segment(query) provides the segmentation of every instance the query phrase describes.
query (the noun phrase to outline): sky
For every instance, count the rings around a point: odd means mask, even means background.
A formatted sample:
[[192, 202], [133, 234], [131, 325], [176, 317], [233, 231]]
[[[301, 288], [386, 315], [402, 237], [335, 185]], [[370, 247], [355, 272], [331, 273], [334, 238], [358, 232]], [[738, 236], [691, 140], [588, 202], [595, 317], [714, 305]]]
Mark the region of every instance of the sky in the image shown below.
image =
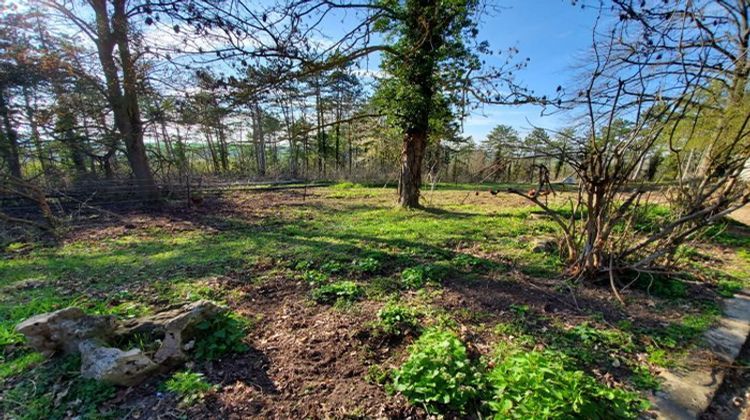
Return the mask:
[[[553, 96], [558, 85], [565, 85], [573, 80], [576, 65], [581, 63], [591, 44], [592, 30], [598, 12], [592, 8], [582, 9], [571, 5], [570, 0], [505, 0], [495, 2], [502, 4], [501, 9], [489, 16], [484, 16], [478, 38], [488, 40], [494, 49], [516, 46], [519, 50], [519, 57], [529, 57], [530, 61], [527, 68], [517, 74], [517, 80], [537, 93]], [[477, 111], [464, 122], [464, 134], [472, 136], [475, 141], [481, 141], [497, 124], [507, 124], [525, 134], [535, 126], [551, 129], [560, 128], [565, 123], [565, 115], [559, 114], [541, 117], [541, 108], [536, 106], [487, 106]]]
[[[582, 62], [591, 44], [592, 30], [598, 10], [571, 5], [571, 0], [486, 0], [488, 4], [495, 4], [495, 8], [482, 15], [478, 39], [488, 41], [494, 50], [517, 47], [519, 59], [529, 58], [528, 66], [516, 75], [516, 81], [538, 94], [553, 97], [558, 85], [568, 86], [575, 74], [574, 67]], [[565, 125], [566, 114], [540, 115], [542, 108], [535, 106], [491, 106], [487, 105], [474, 111], [463, 123], [464, 135], [470, 136], [477, 142], [481, 142], [496, 124], [508, 124], [524, 134], [536, 126], [555, 130]], [[321, 31], [335, 39], [356, 17], [352, 15], [338, 16], [332, 21], [325, 24]], [[364, 63], [363, 73], [378, 73], [379, 57], [372, 57]], [[152, 34], [160, 40], [166, 33], [158, 31]], [[272, 4], [275, 0], [259, 0], [260, 5]], [[166, 34], [171, 34], [171, 22], [167, 27]], [[26, 1], [11, 0], [22, 4]]]

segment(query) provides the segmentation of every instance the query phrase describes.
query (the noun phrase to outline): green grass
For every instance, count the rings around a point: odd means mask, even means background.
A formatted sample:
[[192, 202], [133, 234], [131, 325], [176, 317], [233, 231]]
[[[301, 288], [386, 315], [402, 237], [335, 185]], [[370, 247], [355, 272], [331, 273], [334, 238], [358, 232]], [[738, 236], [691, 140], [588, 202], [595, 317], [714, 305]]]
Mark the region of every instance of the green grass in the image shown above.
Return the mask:
[[[75, 381], [71, 370], [52, 369], [36, 354], [21, 349], [22, 338], [12, 330], [18, 322], [30, 316], [75, 304], [90, 313], [113, 314], [123, 318], [142, 316], [168, 304], [203, 299], [226, 302], [238, 299], [239, 288], [228, 288], [213, 280], [224, 275], [239, 283], [259, 284], [271, 278], [303, 283], [314, 300], [340, 307], [362, 298], [390, 302], [397, 295], [410, 295], [413, 299], [388, 306], [374, 322], [393, 334], [420, 330], [420, 324], [456, 326], [467, 321], [473, 329], [490, 317], [467, 308], [412, 312], [415, 301], [427, 308], [434, 297], [456, 285], [466, 286], [479, 279], [511, 281], [509, 273], [518, 272], [536, 277], [557, 278], [564, 265], [557, 254], [533, 252], [532, 239], [556, 234], [557, 228], [549, 219], [533, 217], [534, 206], [504, 207], [502, 201], [463, 201], [470, 191], [508, 188], [500, 184], [476, 185], [439, 184], [434, 194], [424, 191], [428, 209], [411, 211], [394, 207], [392, 192], [379, 186], [339, 184], [314, 191], [323, 198], [306, 205], [280, 205], [261, 218], [244, 219], [206, 216], [194, 230], [173, 231], [168, 228], [139, 229], [101, 240], [78, 240], [55, 247], [36, 247], [0, 258], [0, 378], [20, 378], [19, 383], [2, 394], [27, 406], [31, 416], [55, 398], [44, 384], [58, 380]], [[617, 362], [630, 378], [624, 382], [649, 390], [656, 386], [647, 366], [633, 362], [640, 352], [646, 353], [652, 365], [666, 365], [674, 362], [663, 353], [693, 344], [718, 316], [714, 307], [689, 312], [684, 318], [660, 329], [642, 330], [636, 325], [606, 325], [595, 315], [588, 316], [590, 322], [568, 325], [535, 311], [533, 307], [511, 301], [509, 314], [515, 319], [494, 328], [498, 337], [531, 351], [538, 344], [564, 356], [573, 370], [612, 369]], [[650, 289], [655, 298], [667, 297], [677, 305], [689, 303], [686, 286], [669, 278]], [[737, 281], [750, 265], [750, 251], [739, 249], [737, 259], [748, 263], [723, 277], [716, 275], [719, 293], [728, 294], [738, 291]], [[750, 248], [747, 238], [732, 232], [716, 230], [711, 240], [724, 246]], [[658, 219], [667, 215], [662, 207], [645, 208], [639, 227], [648, 231]], [[385, 383], [387, 375], [381, 368], [372, 374], [374, 382]], [[70, 408], [74, 414], [92, 412], [89, 403]], [[245, 337], [234, 327], [219, 328], [235, 338]], [[83, 389], [97, 402], [108, 393]], [[38, 392], [30, 393], [30, 380], [40, 383]], [[4, 408], [19, 416], [17, 406]], [[213, 339], [215, 348], [225, 337]], [[692, 250], [686, 249], [686, 258], [691, 258]], [[239, 346], [241, 339], [231, 341]]]
[[0, 380], [17, 375], [44, 361], [44, 357], [41, 353], [35, 352], [29, 352], [8, 360], [0, 359]]
[[311, 295], [313, 300], [320, 303], [352, 302], [360, 298], [363, 292], [361, 287], [352, 281], [341, 281], [323, 285], [315, 289], [313, 289]]
[[180, 401], [183, 406], [189, 406], [200, 402], [208, 392], [212, 391], [215, 387], [204, 379], [202, 374], [194, 372], [188, 371], [177, 372], [163, 384], [163, 388], [167, 391], [175, 394], [179, 397]]
[[[122, 413], [112, 408], [105, 408], [103, 403], [115, 397], [115, 387], [93, 380], [81, 378], [79, 374], [80, 359], [72, 356], [57, 358], [41, 365], [37, 368], [23, 373], [20, 381], [3, 391], [3, 397], [0, 401], [0, 410], [9, 418], [34, 420], [42, 418], [49, 419], [60, 419], [69, 418], [69, 413], [76, 413], [82, 419], [112, 419], [121, 418]], [[60, 388], [60, 383], [64, 383], [66, 388]]]
[[413, 307], [393, 302], [389, 302], [380, 309], [377, 314], [377, 320], [373, 325], [376, 334], [381, 334], [393, 336], [400, 336], [410, 332], [417, 332], [421, 329], [420, 322], [421, 313]]

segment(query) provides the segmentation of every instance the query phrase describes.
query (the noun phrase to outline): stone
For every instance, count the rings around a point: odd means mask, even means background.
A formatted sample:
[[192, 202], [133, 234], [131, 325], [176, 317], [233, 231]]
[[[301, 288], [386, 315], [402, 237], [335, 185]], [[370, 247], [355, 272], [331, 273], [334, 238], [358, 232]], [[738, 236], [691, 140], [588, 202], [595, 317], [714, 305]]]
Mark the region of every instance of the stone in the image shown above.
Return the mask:
[[662, 382], [660, 390], [650, 397], [653, 415], [659, 419], [681, 420], [696, 419], [708, 407], [724, 379], [725, 371], [721, 369], [717, 370], [707, 360], [717, 360], [727, 364], [733, 364], [750, 333], [750, 290], [745, 290], [731, 298], [724, 300], [723, 315], [715, 326], [707, 331], [703, 336], [705, 351], [692, 354], [684, 365], [691, 366], [690, 370], [678, 369], [664, 370], [660, 372]]
[[183, 351], [188, 350], [193, 346], [184, 347], [194, 336], [196, 332], [194, 327], [199, 323], [216, 315], [226, 310], [212, 302], [204, 300], [200, 300], [190, 304], [166, 310], [153, 315], [129, 321], [123, 324], [117, 331], [117, 336], [125, 336], [137, 333], [146, 333], [156, 336], [163, 336], [161, 344], [153, 358], [158, 364], [173, 365], [184, 361], [187, 357]]
[[[196, 325], [227, 310], [209, 301], [202, 300], [189, 304], [171, 308], [143, 318], [117, 323], [113, 316], [87, 316], [80, 308], [72, 307], [32, 317], [17, 325], [16, 330], [25, 336], [30, 346], [48, 356], [60, 351], [68, 353], [80, 353], [82, 361], [81, 376], [120, 385], [131, 386], [140, 382], [157, 370], [169, 368], [186, 360], [187, 356], [184, 352], [192, 349], [195, 344], [194, 339], [199, 331]], [[154, 337], [154, 343], [161, 344], [151, 359], [139, 349], [124, 350], [108, 345], [114, 342], [126, 342], [129, 337], [137, 333]]]
[[165, 323], [165, 331], [162, 343], [155, 355], [154, 359], [159, 363], [171, 364], [183, 361], [186, 357], [183, 351], [183, 340], [192, 338], [194, 334], [194, 328], [197, 324], [218, 314], [222, 309], [211, 302], [207, 301], [199, 301], [184, 308], [183, 312], [179, 314]]
[[74, 353], [78, 351], [78, 346], [81, 341], [94, 338], [106, 338], [112, 333], [115, 327], [115, 321], [113, 317], [107, 316], [88, 316], [78, 307], [69, 307], [54, 312], [42, 314], [30, 318], [18, 324], [15, 330], [25, 336], [29, 345], [36, 350], [48, 356], [60, 351], [67, 353]]
[[142, 382], [160, 367], [138, 349], [133, 349], [126, 351], [116, 348], [104, 346], [94, 340], [86, 340], [79, 343], [79, 349], [81, 356], [81, 376], [117, 385], [132, 386]]

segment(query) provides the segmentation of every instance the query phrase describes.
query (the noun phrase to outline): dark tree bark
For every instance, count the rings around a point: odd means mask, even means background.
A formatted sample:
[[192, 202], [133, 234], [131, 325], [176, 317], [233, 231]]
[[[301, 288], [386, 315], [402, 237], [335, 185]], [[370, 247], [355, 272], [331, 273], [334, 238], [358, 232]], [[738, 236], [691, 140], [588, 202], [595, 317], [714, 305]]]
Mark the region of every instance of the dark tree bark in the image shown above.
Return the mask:
[[322, 127], [324, 123], [324, 119], [322, 107], [320, 80], [319, 78], [315, 80], [316, 96], [316, 112], [317, 130], [316, 134], [317, 140], [317, 167], [319, 176], [325, 176], [325, 161], [324, 157], [326, 148], [326, 135], [325, 131]]
[[221, 121], [219, 121], [216, 128], [219, 150], [219, 154], [221, 165], [222, 170], [225, 174], [229, 170], [228, 149], [225, 132]]
[[[138, 88], [136, 68], [129, 49], [128, 26], [125, 0], [112, 0], [113, 8], [111, 23], [106, 0], [91, 0], [96, 17], [97, 49], [99, 58], [103, 68], [107, 87], [107, 97], [112, 108], [115, 124], [126, 146], [127, 157], [138, 188], [144, 198], [153, 200], [158, 198], [158, 191], [149, 164], [143, 139], [143, 128], [138, 101]], [[122, 73], [122, 84], [114, 55], [114, 46], [117, 46]]]
[[290, 149], [289, 150], [289, 164], [290, 174], [292, 178], [297, 178], [298, 174], [298, 147], [293, 128], [294, 116], [293, 104], [290, 103], [288, 107], [282, 102], [282, 110], [284, 117]]
[[353, 154], [352, 129], [352, 125], [350, 122], [347, 135], [348, 141], [348, 172], [351, 177], [352, 171]]
[[419, 132], [407, 133], [404, 138], [401, 155], [401, 169], [398, 188], [399, 196], [399, 206], [410, 208], [416, 208], [420, 206], [419, 201], [422, 178], [422, 164], [427, 142], [427, 135], [426, 131]]
[[0, 149], [6, 162], [9, 172], [13, 177], [22, 178], [22, 174], [18, 146], [18, 137], [10, 119], [10, 111], [8, 107], [3, 88], [0, 85], [0, 118], [2, 118], [3, 130], [0, 140]]
[[210, 129], [206, 128], [204, 132], [206, 139], [207, 145], [213, 166], [215, 175], [216, 174], [220, 173], [220, 165], [218, 156], [213, 143], [212, 137], [210, 133]]
[[256, 152], [257, 170], [259, 176], [266, 176], [266, 171], [265, 141], [262, 124], [263, 124], [263, 115], [260, 106], [256, 103], [253, 107], [253, 138]]
[[43, 147], [36, 116], [36, 108], [32, 102], [30, 89], [27, 86], [23, 86], [23, 92], [26, 115], [30, 125], [31, 137], [44, 177], [47, 178], [50, 174], [50, 160]]

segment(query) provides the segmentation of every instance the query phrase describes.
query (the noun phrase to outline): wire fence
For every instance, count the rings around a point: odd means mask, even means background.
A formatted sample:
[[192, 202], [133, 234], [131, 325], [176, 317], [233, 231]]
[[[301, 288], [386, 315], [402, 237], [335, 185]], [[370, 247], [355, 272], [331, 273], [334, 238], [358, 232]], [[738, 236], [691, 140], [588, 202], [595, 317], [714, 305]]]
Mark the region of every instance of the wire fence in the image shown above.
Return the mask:
[[[199, 180], [181, 183], [160, 183], [156, 185], [160, 200], [155, 201], [145, 193], [147, 184], [136, 180], [118, 181], [90, 181], [78, 183], [73, 187], [65, 189], [43, 189], [44, 199], [56, 217], [86, 214], [99, 211], [109, 213], [157, 206], [165, 200], [182, 202], [188, 207], [207, 199], [221, 197], [229, 194], [241, 192], [260, 192], [286, 190], [305, 190], [330, 185], [330, 182], [318, 180], [313, 181], [296, 179], [270, 181], [247, 181]], [[28, 220], [41, 220], [43, 216], [40, 204], [21, 192], [6, 191], [0, 194], [0, 212], [5, 215]]]

